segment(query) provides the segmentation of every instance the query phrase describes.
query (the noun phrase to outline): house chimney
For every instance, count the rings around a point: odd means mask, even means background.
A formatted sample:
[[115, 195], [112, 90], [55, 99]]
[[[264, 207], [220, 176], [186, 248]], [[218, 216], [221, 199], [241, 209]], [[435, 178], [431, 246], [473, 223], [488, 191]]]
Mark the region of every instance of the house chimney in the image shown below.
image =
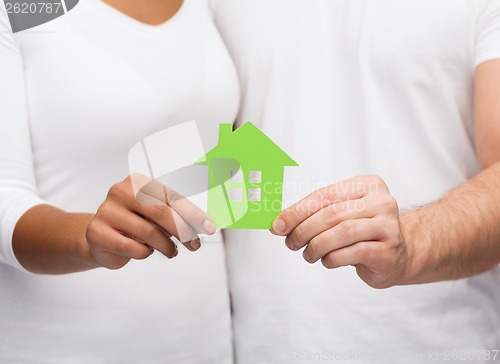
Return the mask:
[[228, 139], [232, 132], [232, 124], [220, 124], [219, 127], [219, 142], [223, 141]]

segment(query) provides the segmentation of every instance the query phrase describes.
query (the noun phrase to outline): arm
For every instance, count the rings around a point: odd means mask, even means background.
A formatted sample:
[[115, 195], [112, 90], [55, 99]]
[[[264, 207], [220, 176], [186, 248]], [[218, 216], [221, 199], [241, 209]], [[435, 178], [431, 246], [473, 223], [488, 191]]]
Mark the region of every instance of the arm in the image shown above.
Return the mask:
[[466, 183], [456, 188], [439, 201], [427, 207], [399, 215], [397, 204], [391, 196], [383, 180], [376, 176], [358, 177], [318, 190], [284, 211], [274, 222], [272, 232], [286, 237], [286, 245], [293, 250], [298, 250], [306, 246], [303, 255], [308, 262], [313, 263], [321, 259], [326, 268], [334, 268], [349, 265], [355, 266], [358, 274], [366, 283], [375, 288], [384, 288], [396, 285], [424, 283], [462, 278], [487, 271], [500, 263], [500, 161], [500, 60], [483, 63], [477, 70], [475, 97], [475, 113], [478, 155], [483, 171]]
[[34, 273], [60, 274], [87, 270], [100, 266], [92, 256], [85, 235], [87, 227], [94, 215], [90, 214], [70, 214], [49, 205], [38, 205], [27, 211], [16, 224], [13, 237], [13, 247], [15, 255], [24, 268]]
[[407, 274], [396, 284], [407, 284], [422, 283], [463, 278], [485, 272], [500, 264], [500, 163], [497, 163], [454, 190], [434, 205], [407, 213], [401, 216], [401, 227], [406, 244], [412, 253]]

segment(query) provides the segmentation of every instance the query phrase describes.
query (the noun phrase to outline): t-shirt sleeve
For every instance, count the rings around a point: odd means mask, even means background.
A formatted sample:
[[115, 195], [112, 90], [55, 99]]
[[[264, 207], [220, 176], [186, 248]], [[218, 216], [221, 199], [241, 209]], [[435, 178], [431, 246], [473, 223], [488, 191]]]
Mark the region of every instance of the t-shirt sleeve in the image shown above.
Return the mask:
[[19, 46], [12, 33], [3, 0], [0, 4], [0, 263], [9, 265], [26, 272], [14, 255], [12, 247], [12, 236], [16, 224], [22, 215], [31, 208], [36, 205], [45, 203], [38, 194], [36, 189], [26, 98], [23, 60]]
[[480, 4], [477, 14], [476, 42], [475, 55], [475, 66], [489, 60], [500, 58], [500, 0], [483, 0]]

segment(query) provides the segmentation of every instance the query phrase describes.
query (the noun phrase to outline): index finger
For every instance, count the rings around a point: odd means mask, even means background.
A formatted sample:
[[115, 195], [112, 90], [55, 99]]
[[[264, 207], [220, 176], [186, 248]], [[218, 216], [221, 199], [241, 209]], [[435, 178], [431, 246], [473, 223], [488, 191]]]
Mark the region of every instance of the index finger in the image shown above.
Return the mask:
[[143, 204], [167, 204], [188, 224], [198, 233], [210, 235], [216, 232], [216, 226], [207, 213], [187, 198], [169, 187], [159, 182], [140, 175], [133, 177], [134, 187], [136, 190], [136, 197], [139, 202]]
[[358, 199], [367, 195], [366, 182], [361, 178], [355, 177], [335, 184], [324, 187], [315, 191], [291, 206], [285, 209], [281, 214], [277, 216], [273, 223], [271, 231], [274, 235], [286, 236], [298, 225], [314, 214], [326, 207], [333, 204], [349, 200]]
[[210, 235], [214, 234], [216, 230], [216, 226], [207, 213], [187, 198], [168, 187], [164, 187], [168, 202], [172, 209], [178, 213], [196, 232]]

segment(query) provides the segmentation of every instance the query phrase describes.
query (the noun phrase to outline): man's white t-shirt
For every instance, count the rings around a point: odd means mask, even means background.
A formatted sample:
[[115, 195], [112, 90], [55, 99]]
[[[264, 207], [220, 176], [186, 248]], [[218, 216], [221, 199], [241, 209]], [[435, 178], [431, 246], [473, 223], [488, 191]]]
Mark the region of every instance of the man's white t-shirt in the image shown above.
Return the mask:
[[[237, 123], [252, 121], [281, 146], [301, 167], [286, 169], [284, 204], [290, 205], [319, 187], [361, 174], [376, 174], [383, 177], [403, 210], [431, 203], [480, 171], [475, 154], [472, 99], [475, 66], [500, 56], [500, 0], [316, 0], [312, 1], [290, 0], [212, 0], [216, 23], [231, 52], [241, 79], [242, 104]], [[304, 261], [301, 254], [287, 249], [281, 237], [273, 237], [268, 231], [225, 231], [228, 258], [237, 363], [289, 363], [300, 362], [423, 363], [466, 356], [474, 363], [492, 362], [493, 358], [485, 350], [500, 350], [500, 272], [498, 268], [478, 276], [458, 281], [376, 290], [362, 282], [351, 267], [328, 271], [319, 263], [312, 266]]]
[[213, 135], [212, 140], [204, 140], [207, 150], [217, 142], [218, 123], [234, 121], [238, 107], [239, 93], [237, 76], [229, 55], [214, 25], [206, 1], [186, 0], [177, 14], [170, 21], [155, 27], [137, 22], [97, 0], [83, 0], [66, 15], [44, 25], [12, 35], [3, 2], [0, 9], [0, 363], [80, 363], [84, 364], [137, 363], [232, 363], [231, 323], [224, 250], [221, 242], [205, 243], [197, 253], [190, 253], [180, 245], [178, 257], [169, 261], [158, 253], [143, 261], [132, 261], [124, 268], [114, 272], [104, 269], [61, 276], [42, 276], [25, 272], [12, 253], [11, 236], [18, 218], [35, 204], [48, 203], [71, 212], [94, 212], [105, 199], [109, 188], [129, 175], [128, 152], [134, 145], [152, 134], [179, 123], [196, 120], [202, 136]]

